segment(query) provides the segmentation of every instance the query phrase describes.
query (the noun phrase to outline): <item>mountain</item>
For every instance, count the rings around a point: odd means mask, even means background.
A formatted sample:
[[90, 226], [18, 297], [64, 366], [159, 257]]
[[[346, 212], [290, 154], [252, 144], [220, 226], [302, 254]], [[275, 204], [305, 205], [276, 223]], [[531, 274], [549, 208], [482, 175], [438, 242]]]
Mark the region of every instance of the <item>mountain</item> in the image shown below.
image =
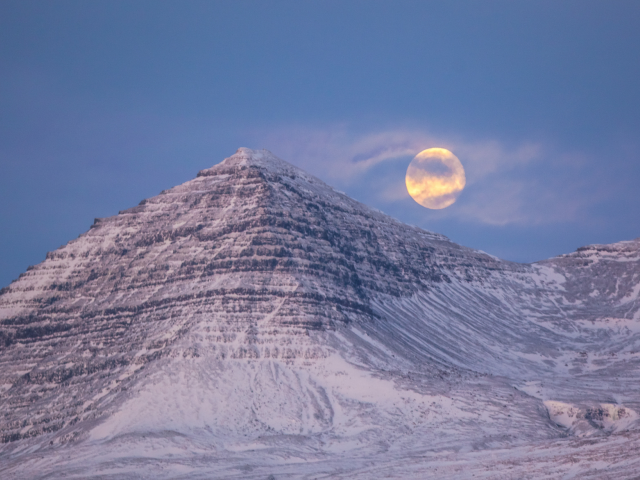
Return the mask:
[[625, 478], [640, 469], [640, 374], [640, 240], [584, 247], [573, 253], [530, 265], [506, 262], [479, 251], [457, 245], [444, 236], [408, 226], [350, 198], [268, 152], [243, 149], [198, 176], [111, 218], [96, 219], [89, 231], [55, 251], [0, 292], [0, 473], [11, 478], [312, 478], [440, 477], [555, 478], [572, 472], [582, 478]]

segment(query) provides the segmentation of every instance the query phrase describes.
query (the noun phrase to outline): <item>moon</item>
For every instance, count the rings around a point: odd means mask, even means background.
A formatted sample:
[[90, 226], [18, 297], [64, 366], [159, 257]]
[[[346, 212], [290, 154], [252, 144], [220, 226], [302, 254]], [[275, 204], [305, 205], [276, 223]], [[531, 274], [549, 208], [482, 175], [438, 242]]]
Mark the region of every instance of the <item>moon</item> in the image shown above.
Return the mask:
[[405, 179], [407, 190], [411, 197], [419, 204], [430, 209], [443, 209], [453, 204], [465, 187], [466, 181], [465, 171], [459, 159], [447, 149], [441, 148], [429, 148], [416, 155], [408, 167]]

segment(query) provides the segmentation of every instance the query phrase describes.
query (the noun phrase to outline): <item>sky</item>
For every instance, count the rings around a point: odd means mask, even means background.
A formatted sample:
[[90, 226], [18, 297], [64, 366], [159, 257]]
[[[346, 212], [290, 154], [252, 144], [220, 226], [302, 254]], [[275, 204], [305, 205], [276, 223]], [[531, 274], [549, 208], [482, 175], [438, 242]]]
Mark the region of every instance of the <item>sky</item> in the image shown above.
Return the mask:
[[[451, 240], [513, 261], [530, 262], [569, 252], [586, 244], [615, 242], [640, 236], [640, 1], [544, 1], [373, 1], [161, 1], [59, 1], [1, 0], [0, 11], [0, 288], [47, 254], [87, 230], [95, 217], [108, 217], [166, 189], [194, 178], [198, 171], [218, 163], [241, 147], [263, 148], [313, 174], [352, 197], [412, 225], [447, 235]], [[427, 210], [408, 197], [403, 179], [410, 160], [423, 149], [448, 148], [461, 160], [466, 172], [466, 187], [454, 205], [441, 210]]]

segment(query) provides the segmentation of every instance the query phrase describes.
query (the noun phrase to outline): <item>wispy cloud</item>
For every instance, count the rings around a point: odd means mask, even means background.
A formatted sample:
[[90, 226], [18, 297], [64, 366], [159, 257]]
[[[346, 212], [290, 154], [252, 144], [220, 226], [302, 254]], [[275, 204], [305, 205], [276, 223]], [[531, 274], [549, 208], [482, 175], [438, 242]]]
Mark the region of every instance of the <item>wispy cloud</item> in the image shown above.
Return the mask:
[[[345, 125], [324, 128], [292, 127], [259, 132], [260, 142], [279, 156], [299, 166], [338, 187], [363, 193], [359, 197], [382, 208], [386, 204], [411, 201], [403, 181], [403, 172], [411, 158], [424, 149], [434, 147], [444, 147], [455, 153], [464, 165], [468, 185], [456, 205], [432, 214], [434, 218], [455, 218], [464, 221], [493, 225], [521, 224], [536, 225], [569, 221], [577, 218], [596, 198], [586, 193], [588, 185], [571, 182], [571, 188], [567, 187], [567, 171], [556, 172], [559, 159], [564, 167], [576, 169], [580, 164], [575, 155], [558, 155], [540, 143], [526, 142], [511, 146], [494, 139], [468, 141], [460, 137], [439, 135], [416, 129], [390, 129], [356, 134]], [[370, 179], [383, 164], [395, 168], [399, 175], [381, 175], [377, 178], [375, 191], [366, 191], [366, 186], [358, 186], [365, 176]]]

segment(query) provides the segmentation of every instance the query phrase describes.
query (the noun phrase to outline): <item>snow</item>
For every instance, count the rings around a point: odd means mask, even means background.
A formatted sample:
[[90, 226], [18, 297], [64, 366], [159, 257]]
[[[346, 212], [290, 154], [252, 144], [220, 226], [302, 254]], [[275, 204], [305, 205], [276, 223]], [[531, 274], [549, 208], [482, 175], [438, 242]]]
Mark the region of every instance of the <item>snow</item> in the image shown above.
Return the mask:
[[5, 441], [0, 447], [0, 475], [6, 478], [379, 478], [602, 478], [603, 471], [622, 479], [638, 472], [640, 388], [640, 241], [596, 246], [531, 265], [520, 265], [451, 243], [446, 237], [408, 226], [356, 202], [266, 151], [240, 150], [224, 162], [118, 216], [100, 220], [92, 229], [53, 253], [11, 285], [0, 298], [0, 340], [7, 339], [0, 353], [0, 431]]

